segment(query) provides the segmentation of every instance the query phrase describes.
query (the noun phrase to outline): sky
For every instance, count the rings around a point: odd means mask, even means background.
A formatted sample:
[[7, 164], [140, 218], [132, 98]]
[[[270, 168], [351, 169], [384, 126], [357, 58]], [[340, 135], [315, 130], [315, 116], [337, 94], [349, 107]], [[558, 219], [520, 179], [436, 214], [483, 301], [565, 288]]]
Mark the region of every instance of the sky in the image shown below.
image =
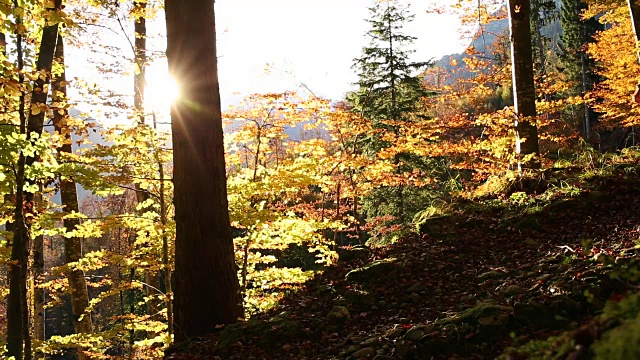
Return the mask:
[[[215, 0], [218, 43], [220, 91], [223, 109], [252, 93], [275, 92], [300, 89], [302, 83], [316, 94], [334, 100], [341, 100], [346, 92], [354, 89], [353, 83], [358, 80], [351, 65], [368, 41], [364, 35], [368, 29], [369, 9], [377, 0]], [[426, 9], [434, 1], [441, 5], [455, 0], [399, 0], [411, 3], [410, 11], [416, 15], [415, 20], [406, 26], [405, 33], [418, 38], [412, 47], [416, 50], [411, 60], [418, 61], [437, 59], [447, 54], [461, 52], [470, 39], [461, 39], [459, 19], [454, 15], [427, 13]], [[67, 56], [69, 78], [77, 77], [97, 83], [101, 89], [122, 93], [132, 93], [132, 68], [127, 74], [106, 79], [91, 61], [91, 55], [83, 47], [68, 49], [72, 56]], [[166, 86], [167, 73], [166, 60], [154, 62], [148, 70], [148, 95], [156, 112], [168, 114], [169, 103], [162, 91]], [[131, 21], [123, 19], [124, 31], [114, 22], [108, 32], [98, 27], [91, 42], [119, 47], [125, 56], [131, 56], [132, 52], [124, 33], [133, 32]], [[148, 47], [157, 52], [167, 49], [164, 35], [164, 14], [159, 12], [157, 20], [147, 22], [149, 34]], [[109, 120], [120, 123], [130, 121], [125, 118]], [[80, 103], [82, 99], [79, 95], [76, 100]], [[116, 70], [123, 66], [113, 65]]]
[[[243, 95], [256, 92], [286, 90], [303, 83], [318, 95], [337, 100], [353, 88], [352, 84], [357, 79], [351, 67], [353, 59], [360, 54], [367, 41], [364, 35], [369, 27], [365, 20], [370, 14], [368, 8], [375, 2], [367, 0], [325, 0], [321, 1], [287, 0], [216, 0], [216, 14], [218, 34], [219, 74], [223, 102], [228, 104], [235, 99], [234, 92]], [[426, 14], [428, 0], [413, 1], [410, 9], [416, 16], [414, 22], [407, 26], [406, 33], [419, 39], [413, 44], [416, 51], [412, 60], [423, 61], [462, 51], [467, 40], [461, 40], [458, 32], [459, 20], [454, 15]], [[267, 66], [271, 71], [265, 74]]]

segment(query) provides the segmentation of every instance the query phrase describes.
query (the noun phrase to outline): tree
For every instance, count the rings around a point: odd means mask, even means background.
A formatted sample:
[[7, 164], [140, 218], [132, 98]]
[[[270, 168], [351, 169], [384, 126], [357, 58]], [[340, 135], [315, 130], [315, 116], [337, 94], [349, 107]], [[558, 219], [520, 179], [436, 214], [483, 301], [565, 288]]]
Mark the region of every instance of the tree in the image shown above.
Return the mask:
[[[65, 264], [72, 265], [66, 272], [69, 285], [74, 329], [77, 334], [91, 334], [93, 329], [91, 314], [85, 312], [89, 307], [89, 297], [84, 272], [74, 266], [82, 257], [82, 238], [75, 236], [65, 236], [64, 245]], [[64, 142], [58, 151], [63, 154], [72, 154], [72, 142], [70, 130], [65, 129], [68, 118], [67, 103], [67, 91], [64, 56], [64, 42], [62, 36], [58, 34], [55, 54], [58, 62], [62, 68], [61, 72], [52, 83], [52, 104], [55, 109], [53, 123], [56, 131], [64, 136]], [[64, 227], [68, 233], [73, 233], [80, 224], [80, 220], [77, 216], [80, 212], [75, 181], [69, 178], [60, 177], [58, 181], [61, 195], [61, 203], [67, 215], [63, 221]], [[89, 358], [82, 352], [83, 348], [78, 348], [78, 359], [83, 360]]]
[[175, 267], [175, 330], [176, 340], [182, 340], [214, 331], [217, 325], [233, 323], [244, 316], [235, 264], [228, 209], [223, 139], [217, 66], [214, 0], [167, 0], [166, 4], [167, 54], [170, 72], [180, 85], [181, 97], [171, 106], [174, 171], [174, 197], [176, 226]]
[[534, 63], [538, 75], [545, 76], [547, 73], [547, 59], [546, 55], [548, 48], [549, 38], [543, 35], [542, 31], [543, 27], [548, 25], [557, 19], [556, 4], [556, 0], [531, 0], [531, 16], [530, 20], [531, 24], [532, 40]]
[[[568, 96], [583, 96], [593, 89], [598, 80], [595, 70], [595, 62], [587, 53], [588, 44], [594, 42], [593, 37], [601, 26], [594, 16], [583, 20], [583, 13], [587, 6], [582, 0], [562, 0], [560, 21], [563, 29], [560, 46], [560, 63], [561, 69], [570, 83], [567, 93]], [[586, 102], [583, 104], [584, 118], [584, 138], [590, 138], [590, 131], [596, 115]]]
[[[516, 151], [519, 157], [519, 167], [523, 166], [534, 168], [539, 167], [540, 163], [535, 158], [539, 154], [538, 133], [535, 121], [536, 112], [534, 79], [530, 23], [530, 4], [528, 0], [508, 0], [511, 41], [512, 75], [513, 80], [514, 108], [516, 115], [515, 129], [516, 133]], [[534, 156], [533, 160], [527, 157]]]
[[362, 55], [354, 60], [353, 68], [357, 70], [359, 79], [356, 84], [359, 88], [357, 92], [348, 95], [348, 99], [352, 104], [355, 110], [379, 126], [381, 121], [388, 120], [398, 121], [407, 119], [409, 114], [413, 113], [419, 109], [421, 98], [428, 95], [417, 72], [429, 66], [430, 62], [411, 62], [408, 57], [415, 51], [406, 49], [416, 38], [402, 33], [404, 25], [413, 20], [414, 15], [410, 14], [406, 7], [402, 7], [394, 0], [380, 2], [370, 9], [371, 18], [367, 20], [371, 27], [366, 35], [370, 41], [369, 45], [363, 48]]
[[[370, 29], [366, 34], [370, 42], [362, 51], [362, 55], [354, 60], [353, 68], [355, 68], [359, 79], [356, 83], [358, 90], [347, 95], [347, 99], [352, 107], [352, 111], [358, 113], [367, 120], [372, 122], [374, 131], [361, 140], [360, 147], [370, 155], [390, 146], [392, 142], [383, 140], [387, 132], [400, 135], [399, 123], [421, 117], [420, 111], [423, 104], [422, 99], [429, 95], [423, 85], [423, 79], [416, 73], [429, 66], [430, 62], [413, 62], [408, 59], [414, 51], [406, 48], [417, 38], [403, 33], [404, 26], [413, 20], [414, 15], [410, 14], [407, 7], [402, 7], [396, 0], [380, 1], [375, 6], [370, 8], [371, 18], [366, 20], [370, 25]], [[398, 220], [403, 223], [406, 216], [404, 201], [404, 185], [399, 185], [389, 190], [393, 193], [383, 195], [385, 203], [391, 203]], [[391, 159], [396, 167], [402, 165], [401, 154], [397, 154]]]
[[[633, 0], [627, 0], [634, 33], [636, 44], [640, 42], [640, 5], [637, 1]], [[636, 87], [636, 90], [634, 94], [634, 100], [636, 103], [640, 103], [640, 81]], [[639, 62], [640, 60], [640, 53], [639, 56]]]

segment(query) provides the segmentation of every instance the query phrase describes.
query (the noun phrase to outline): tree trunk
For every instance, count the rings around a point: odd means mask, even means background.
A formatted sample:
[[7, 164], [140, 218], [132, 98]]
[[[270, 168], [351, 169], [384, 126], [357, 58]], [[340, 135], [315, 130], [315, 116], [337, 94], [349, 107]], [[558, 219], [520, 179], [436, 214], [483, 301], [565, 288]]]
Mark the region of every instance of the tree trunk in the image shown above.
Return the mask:
[[134, 53], [135, 70], [134, 79], [134, 106], [135, 116], [138, 120], [138, 124], [145, 124], [144, 104], [146, 80], [145, 79], [147, 58], [146, 53], [146, 39], [147, 35], [146, 26], [146, 19], [145, 15], [147, 4], [147, 0], [143, 1], [134, 1], [133, 10], [134, 14], [134, 30], [135, 38], [134, 47], [135, 45]]
[[[44, 308], [45, 302], [45, 292], [39, 285], [43, 282], [45, 270], [44, 257], [44, 238], [42, 234], [34, 238], [33, 245], [33, 269], [32, 273], [33, 279], [33, 329], [34, 327], [33, 335], [36, 340], [41, 341], [45, 340], [44, 326], [45, 326]], [[38, 200], [37, 202], [41, 202], [41, 196], [37, 196]]]
[[[627, 0], [634, 32], [636, 42], [636, 46], [640, 41], [640, 6], [636, 0]], [[640, 103], [640, 81], [637, 85], [636, 90], [633, 97], [636, 103]], [[640, 52], [638, 55], [639, 62], [640, 60]]]
[[[8, 267], [9, 293], [7, 299], [7, 357], [12, 357], [16, 360], [22, 360], [25, 352], [25, 346], [24, 327], [28, 328], [28, 318], [24, 318], [23, 311], [26, 307], [26, 292], [27, 284], [26, 280], [28, 256], [28, 248], [29, 236], [24, 213], [25, 164], [26, 160], [24, 154], [20, 152], [16, 169], [16, 187], [14, 217], [14, 229], [11, 251], [11, 262]], [[18, 82], [22, 85], [25, 80], [22, 71], [24, 67], [23, 38], [22, 33], [16, 32], [16, 47], [18, 67]], [[18, 107], [20, 122], [19, 129], [21, 134], [25, 134], [27, 121], [25, 116], [26, 104], [26, 97], [23, 89], [20, 94]], [[17, 17], [16, 23], [21, 24], [21, 18]], [[17, 1], [13, 4], [17, 7]]]
[[637, 0], [627, 0], [633, 27], [636, 42], [640, 42], [640, 6]]
[[[89, 299], [86, 281], [82, 270], [71, 268], [66, 273], [69, 284], [69, 291], [71, 300], [74, 329], [77, 334], [92, 334], [92, 326], [91, 313], [84, 313], [89, 306]], [[58, 35], [56, 47], [56, 57], [63, 70], [61, 74], [52, 83], [52, 93], [60, 96], [53, 101], [66, 102], [67, 95], [64, 55], [64, 45], [62, 36]], [[62, 207], [66, 213], [79, 212], [76, 184], [73, 180], [60, 178], [59, 183]], [[65, 264], [76, 263], [82, 258], [82, 239], [77, 237], [64, 238], [64, 246]], [[66, 126], [65, 121], [68, 116], [66, 108], [55, 109], [53, 123], [56, 132], [61, 133]], [[70, 132], [67, 132], [64, 145], [59, 148], [59, 153], [72, 153], [72, 141]], [[79, 219], [64, 219], [63, 223], [67, 232], [72, 232], [80, 224]], [[77, 354], [79, 360], [90, 359], [83, 354], [83, 349], [79, 348]]]
[[[540, 161], [536, 158], [539, 154], [539, 149], [537, 129], [535, 122], [536, 111], [534, 78], [531, 39], [530, 16], [530, 4], [528, 0], [509, 0], [509, 18], [511, 34], [511, 46], [513, 91], [516, 116], [515, 128], [516, 134], [516, 149], [519, 159], [518, 168], [540, 168]], [[534, 158], [523, 163], [522, 158], [532, 154]]]
[[175, 270], [175, 336], [178, 341], [215, 331], [217, 325], [233, 323], [244, 317], [235, 264], [228, 209], [223, 138], [217, 63], [214, 6], [214, 0], [167, 0], [165, 5], [167, 29], [167, 55], [170, 72], [181, 86], [181, 98], [174, 103], [171, 109], [174, 170], [174, 198], [176, 227]]

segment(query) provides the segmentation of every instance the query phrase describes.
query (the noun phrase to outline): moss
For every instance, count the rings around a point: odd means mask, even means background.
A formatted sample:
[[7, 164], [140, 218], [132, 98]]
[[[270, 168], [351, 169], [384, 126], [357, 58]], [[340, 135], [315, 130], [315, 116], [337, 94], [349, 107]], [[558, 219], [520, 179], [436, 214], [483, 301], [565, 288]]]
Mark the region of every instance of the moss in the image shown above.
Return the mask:
[[593, 345], [593, 349], [597, 359], [618, 360], [640, 359], [640, 315], [635, 318], [626, 321], [621, 325], [605, 333], [602, 338]]
[[477, 305], [451, 317], [436, 322], [443, 325], [450, 324], [459, 324], [463, 323], [478, 324], [482, 319], [486, 319], [498, 317], [502, 317], [503, 315], [507, 315], [513, 311], [513, 309], [509, 307], [501, 306], [490, 303], [483, 302], [477, 304]]
[[397, 275], [397, 271], [400, 267], [395, 258], [386, 259], [372, 262], [361, 268], [355, 269], [346, 274], [345, 278], [347, 282], [354, 283], [366, 283], [377, 279], [380, 280], [387, 280], [394, 275]]
[[640, 293], [636, 293], [631, 295], [630, 295], [617, 302], [612, 301], [608, 301], [605, 307], [602, 317], [607, 320], [622, 320], [633, 319], [637, 317], [640, 313]]
[[220, 335], [217, 345], [222, 349], [238, 342], [248, 342], [253, 341], [260, 344], [269, 344], [289, 341], [300, 336], [302, 333], [298, 322], [290, 319], [285, 315], [282, 314], [267, 321], [255, 320], [250, 320], [246, 322], [229, 325], [224, 328]]

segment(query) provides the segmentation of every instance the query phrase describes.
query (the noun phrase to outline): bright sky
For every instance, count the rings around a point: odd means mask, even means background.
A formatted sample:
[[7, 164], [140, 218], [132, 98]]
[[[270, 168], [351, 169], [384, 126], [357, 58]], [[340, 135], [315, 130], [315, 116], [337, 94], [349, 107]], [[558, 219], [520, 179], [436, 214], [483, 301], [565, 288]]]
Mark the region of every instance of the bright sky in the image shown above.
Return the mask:
[[[341, 99], [346, 92], [354, 89], [352, 84], [357, 79], [351, 67], [353, 58], [358, 57], [367, 41], [364, 35], [369, 27], [365, 19], [369, 17], [368, 7], [374, 4], [376, 0], [216, 0], [220, 88], [223, 109], [252, 93], [296, 90], [302, 82], [318, 95], [335, 100]], [[453, 15], [426, 13], [427, 6], [435, 0], [400, 0], [412, 2], [410, 9], [416, 16], [415, 21], [406, 27], [405, 32], [418, 38], [414, 45], [416, 52], [412, 60], [419, 61], [438, 59], [443, 55], [460, 52], [469, 41], [460, 39], [458, 18]], [[110, 89], [117, 93], [132, 93], [132, 74], [106, 81], [91, 62], [86, 50], [77, 48], [69, 50], [68, 62], [70, 79], [76, 76], [99, 84], [102, 89]], [[167, 77], [166, 61], [157, 61], [148, 71], [147, 81], [149, 85], [148, 97], [158, 97], [154, 101], [157, 113], [169, 113], [168, 101], [162, 99]], [[98, 39], [91, 39], [96, 44], [109, 43], [121, 48], [124, 55], [131, 56], [131, 48], [118, 25], [112, 25], [111, 31], [99, 30]], [[164, 14], [159, 13], [156, 21], [148, 21], [149, 33], [164, 34]], [[166, 47], [165, 39], [161, 36], [148, 39], [148, 47], [162, 52]], [[123, 19], [126, 31], [132, 32], [130, 20]], [[437, 0], [438, 5], [454, 0]], [[117, 122], [129, 120], [118, 118]]]
[[[368, 8], [375, 2], [368, 0], [324, 0], [320, 1], [298, 0], [216, 0], [216, 13], [218, 33], [219, 72], [223, 102], [228, 104], [234, 100], [233, 93], [247, 94], [257, 92], [288, 90], [302, 82], [318, 95], [337, 100], [353, 88], [351, 84], [357, 80], [351, 67], [353, 58], [360, 55], [362, 47], [367, 44], [364, 35], [368, 28], [365, 18], [369, 18]], [[410, 10], [416, 14], [415, 21], [406, 28], [406, 33], [416, 36], [414, 60], [423, 61], [462, 51], [463, 44], [458, 33], [459, 21], [454, 15], [426, 14], [428, 0], [414, 1]], [[272, 64], [271, 75], [265, 75], [264, 70], [267, 64]]]

